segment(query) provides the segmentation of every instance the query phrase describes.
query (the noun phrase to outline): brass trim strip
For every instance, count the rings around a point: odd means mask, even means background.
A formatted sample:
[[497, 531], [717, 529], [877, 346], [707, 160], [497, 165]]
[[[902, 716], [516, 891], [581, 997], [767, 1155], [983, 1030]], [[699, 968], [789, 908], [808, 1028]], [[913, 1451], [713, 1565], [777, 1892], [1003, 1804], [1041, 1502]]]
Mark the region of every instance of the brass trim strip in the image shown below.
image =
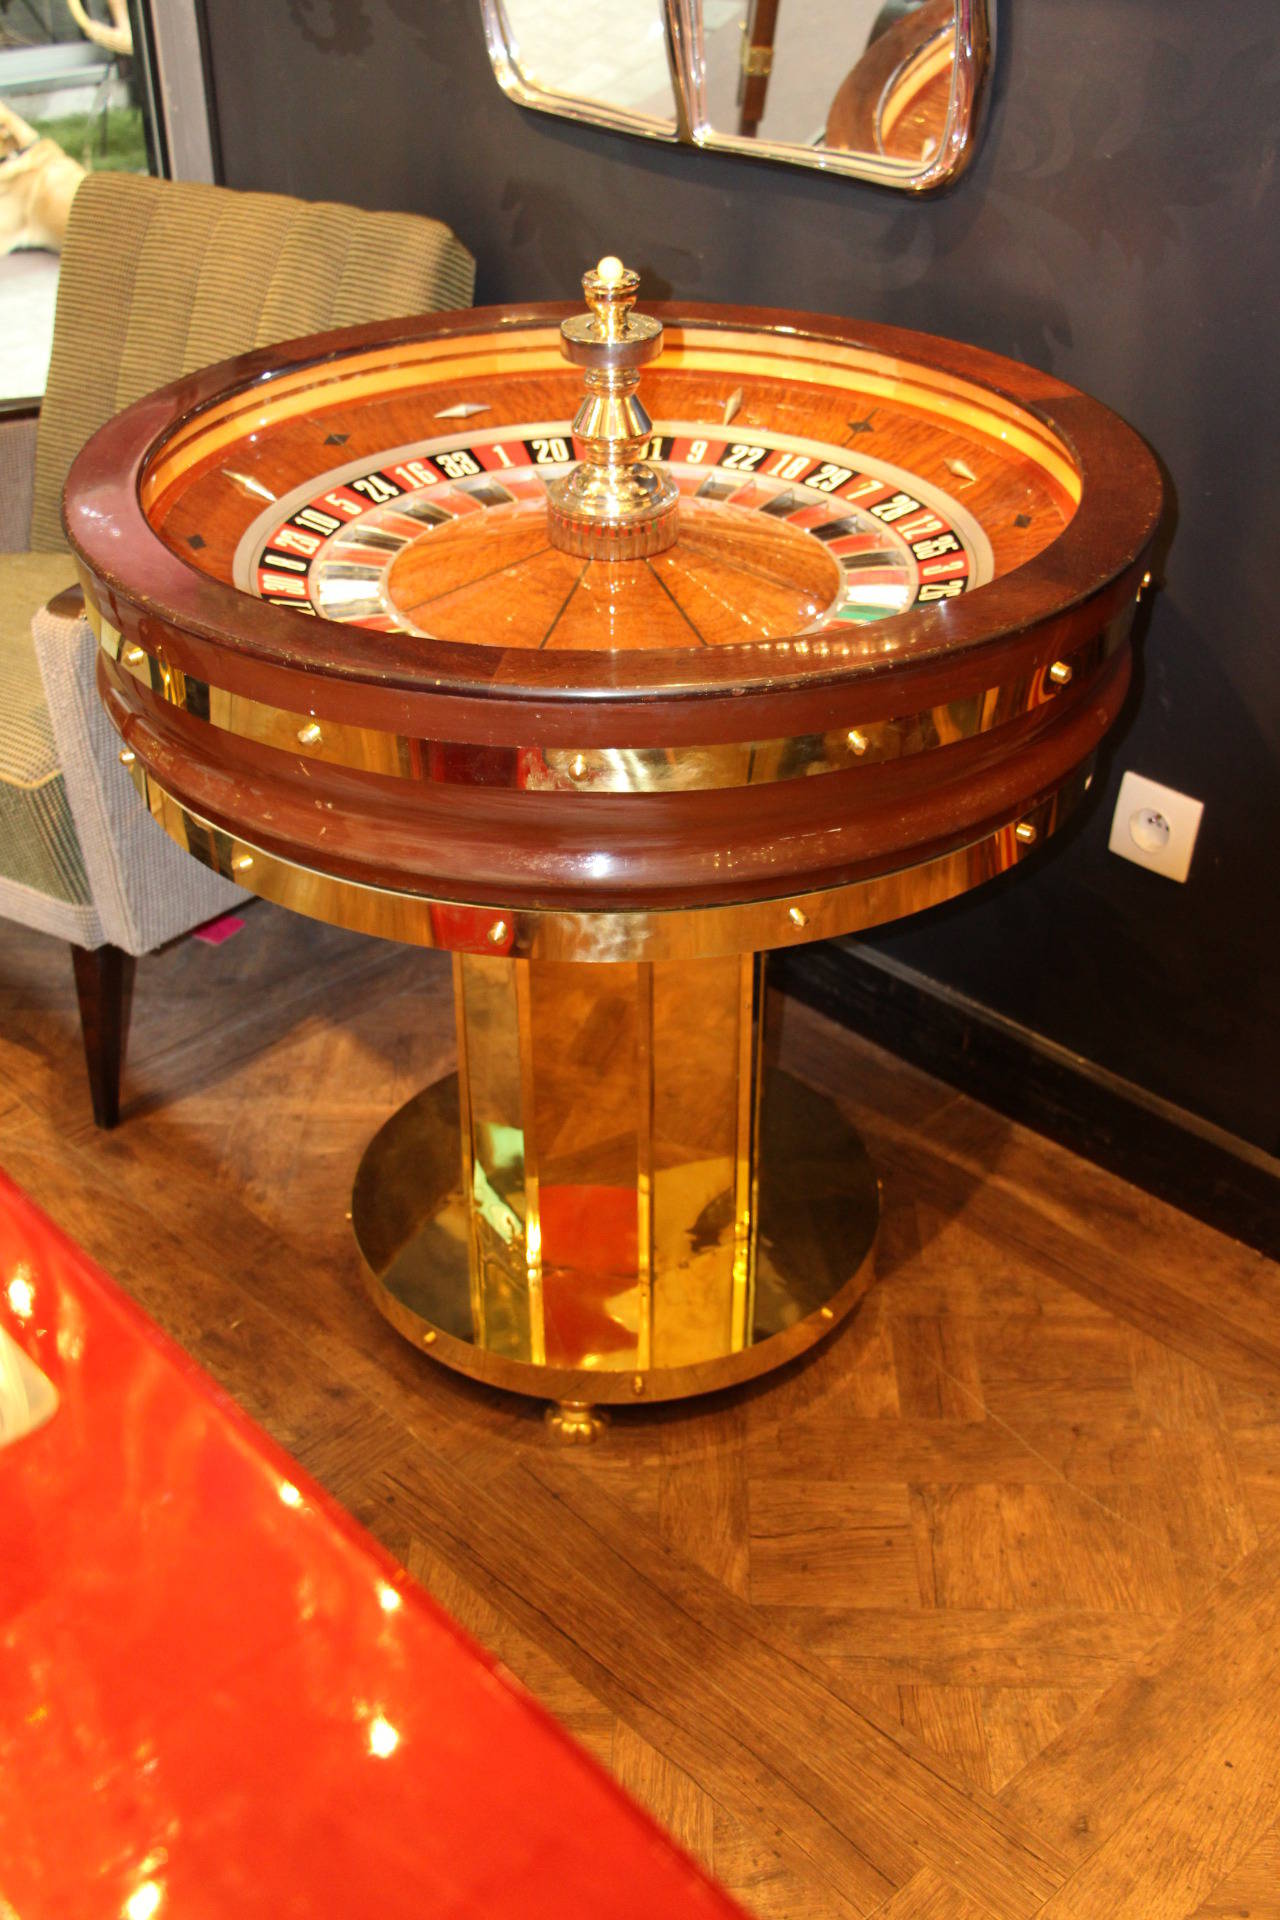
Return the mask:
[[757, 1151], [761, 1069], [763, 982], [766, 955], [745, 952], [740, 959], [737, 1098], [734, 1183], [734, 1248], [730, 1347], [741, 1352], [750, 1342], [754, 1316], [754, 1296], [758, 1219], [758, 1182]]
[[457, 1046], [460, 1117], [459, 1125], [462, 1183], [462, 1192], [468, 1199], [466, 1213], [472, 1316], [480, 1345], [485, 1344], [487, 1338], [482, 1277], [474, 1201], [473, 1113], [471, 1087], [469, 1033], [463, 956], [454, 954], [452, 966]]
[[[1110, 656], [1128, 634], [1130, 608], [1104, 630], [1066, 657], [968, 695], [903, 715], [790, 737], [681, 747], [492, 747], [463, 742], [441, 742], [351, 725], [319, 713], [283, 710], [209, 685], [159, 659], [103, 622], [101, 644], [108, 658], [152, 694], [218, 730], [289, 755], [390, 777], [461, 786], [476, 784], [568, 793], [658, 793], [765, 785], [894, 760], [963, 741], [1007, 723], [1051, 701]], [[820, 654], [829, 643], [816, 639], [808, 643]]]
[[523, 1121], [523, 1162], [525, 1211], [524, 1255], [528, 1294], [531, 1362], [536, 1365], [546, 1364], [546, 1328], [543, 1271], [534, 1035], [528, 960], [517, 959], [512, 966], [520, 1059], [521, 1104]]
[[204, 819], [175, 800], [135, 758], [128, 769], [154, 818], [176, 842], [208, 867], [265, 899], [337, 925], [411, 944], [453, 951], [492, 953], [498, 945], [511, 958], [618, 962], [707, 957], [783, 947], [849, 934], [945, 901], [1013, 867], [1069, 815], [1092, 781], [1091, 760], [1081, 763], [1054, 793], [1013, 816], [991, 833], [941, 855], [835, 888], [768, 899], [702, 907], [596, 911], [508, 907], [436, 899], [344, 878], [299, 865]]
[[655, 1262], [654, 1223], [655, 1185], [654, 1143], [655, 1067], [654, 1012], [654, 979], [652, 963], [643, 963], [636, 967], [637, 1015], [637, 1057], [635, 1081], [639, 1094], [637, 1121], [637, 1276], [638, 1310], [637, 1352], [639, 1368], [646, 1371], [652, 1366]]

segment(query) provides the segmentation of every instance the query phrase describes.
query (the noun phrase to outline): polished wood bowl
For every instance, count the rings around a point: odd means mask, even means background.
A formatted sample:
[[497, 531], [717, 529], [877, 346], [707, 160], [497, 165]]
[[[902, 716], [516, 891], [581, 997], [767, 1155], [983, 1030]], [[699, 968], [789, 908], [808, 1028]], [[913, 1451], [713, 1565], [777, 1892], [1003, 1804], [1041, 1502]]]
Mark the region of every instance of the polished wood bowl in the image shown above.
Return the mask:
[[1121, 708], [1129, 673], [1129, 630], [1161, 511], [1160, 473], [1146, 444], [1109, 410], [1044, 373], [973, 348], [887, 327], [771, 310], [659, 306], [667, 350], [641, 383], [656, 442], [682, 486], [680, 541], [655, 561], [585, 563], [544, 549], [541, 484], [566, 443], [582, 377], [559, 358], [560, 305], [472, 311], [342, 330], [239, 357], [165, 387], [104, 426], [76, 460], [66, 488], [66, 525], [101, 632], [100, 686], [135, 776], [162, 824], [211, 865], [299, 909], [425, 944], [565, 958], [645, 958], [776, 946], [872, 924], [952, 894], [1012, 864], [1046, 836], [1086, 787], [1092, 753]]

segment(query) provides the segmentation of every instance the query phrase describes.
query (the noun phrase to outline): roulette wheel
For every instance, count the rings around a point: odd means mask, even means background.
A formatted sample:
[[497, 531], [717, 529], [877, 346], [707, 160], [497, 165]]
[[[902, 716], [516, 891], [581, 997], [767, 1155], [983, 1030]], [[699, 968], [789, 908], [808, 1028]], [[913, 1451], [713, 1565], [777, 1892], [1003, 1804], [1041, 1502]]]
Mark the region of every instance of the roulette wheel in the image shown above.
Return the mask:
[[1017, 865], [1076, 805], [1128, 684], [1130, 627], [1162, 501], [1154, 457], [1113, 413], [1047, 375], [964, 345], [816, 315], [680, 304], [636, 311], [637, 276], [610, 257], [584, 277], [587, 310], [535, 305], [369, 325], [251, 354], [185, 378], [121, 413], [84, 448], [67, 483], [66, 520], [99, 636], [99, 689], [154, 818], [196, 857], [265, 897], [346, 926], [453, 952], [460, 1069], [394, 1113], [368, 1148], [354, 1184], [353, 1222], [372, 1296], [397, 1327], [440, 1361], [492, 1383], [543, 1397], [562, 1434], [589, 1436], [602, 1403], [683, 1397], [765, 1373], [826, 1335], [866, 1288], [878, 1207], [875, 1177], [839, 1108], [768, 1064], [763, 1018], [766, 951], [872, 926], [946, 899]]

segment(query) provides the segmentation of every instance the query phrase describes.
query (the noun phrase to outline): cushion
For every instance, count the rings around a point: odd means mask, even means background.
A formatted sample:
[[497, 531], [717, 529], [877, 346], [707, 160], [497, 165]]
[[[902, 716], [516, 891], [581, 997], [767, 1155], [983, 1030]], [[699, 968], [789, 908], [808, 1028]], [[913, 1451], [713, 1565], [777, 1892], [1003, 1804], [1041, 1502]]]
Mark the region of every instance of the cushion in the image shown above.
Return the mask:
[[40, 422], [30, 546], [40, 550], [61, 547], [60, 495], [71, 461], [90, 434], [119, 409], [181, 374], [253, 347], [335, 326], [467, 305], [473, 296], [475, 261], [445, 225], [429, 218], [341, 206], [110, 172], [88, 175], [73, 203], [63, 250], [50, 375]]
[[31, 632], [31, 619], [37, 608], [76, 581], [74, 561], [65, 553], [0, 553], [0, 877], [77, 906], [90, 901], [88, 881], [62, 775]]

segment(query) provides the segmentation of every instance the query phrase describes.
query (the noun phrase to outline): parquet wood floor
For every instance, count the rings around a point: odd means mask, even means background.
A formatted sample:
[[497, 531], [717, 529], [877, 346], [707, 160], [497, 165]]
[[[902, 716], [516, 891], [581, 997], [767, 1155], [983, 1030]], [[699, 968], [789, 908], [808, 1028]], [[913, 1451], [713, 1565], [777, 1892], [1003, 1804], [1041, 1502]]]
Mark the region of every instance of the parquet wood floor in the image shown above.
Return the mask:
[[344, 1208], [359, 1150], [388, 1112], [452, 1062], [449, 964], [255, 906], [241, 935], [218, 949], [190, 941], [140, 964], [125, 1123], [110, 1137], [90, 1124], [68, 958], [54, 942], [0, 924], [0, 1162], [433, 1590], [762, 1920], [1276, 1920], [1280, 1913], [1280, 1290], [1274, 1265], [789, 1004], [780, 1010], [784, 1062], [849, 1106], [883, 1175], [885, 1213], [874, 1291], [827, 1347], [767, 1385], [672, 1412], [625, 1409], [595, 1449], [560, 1450], [532, 1410], [433, 1368], [384, 1325], [362, 1294]]

